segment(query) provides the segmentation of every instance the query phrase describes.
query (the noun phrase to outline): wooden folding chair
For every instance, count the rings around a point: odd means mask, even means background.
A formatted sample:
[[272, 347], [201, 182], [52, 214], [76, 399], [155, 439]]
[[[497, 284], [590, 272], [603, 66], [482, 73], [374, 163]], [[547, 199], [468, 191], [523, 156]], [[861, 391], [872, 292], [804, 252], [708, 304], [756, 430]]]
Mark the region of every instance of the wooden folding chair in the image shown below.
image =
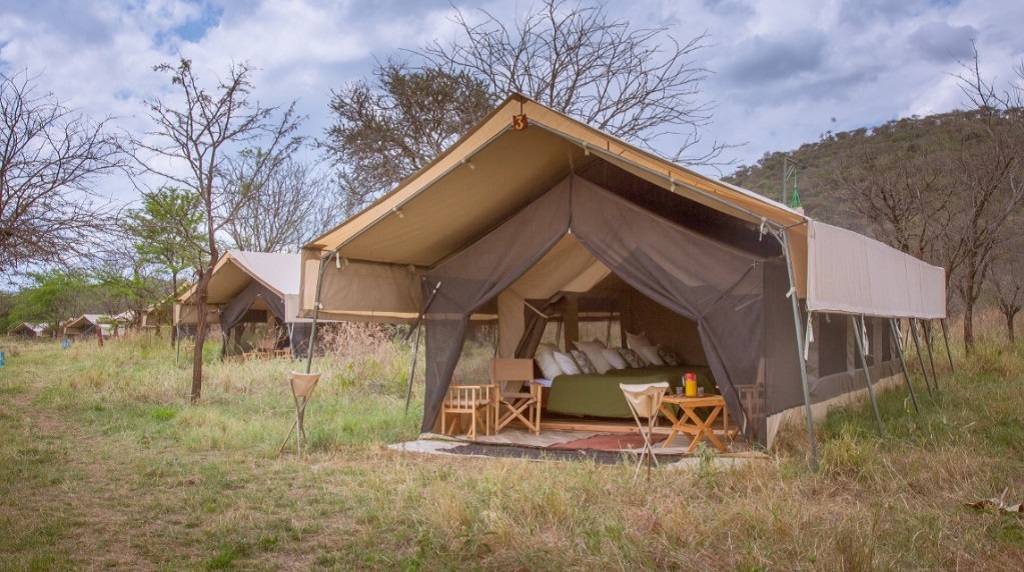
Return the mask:
[[321, 373], [304, 373], [292, 371], [287, 377], [293, 396], [296, 409], [296, 419], [281, 445], [278, 455], [282, 452], [293, 431], [297, 430], [296, 435], [298, 456], [302, 457], [302, 447], [306, 437], [304, 429], [304, 412], [309, 399], [319, 380]]
[[485, 435], [489, 435], [494, 425], [494, 394], [496, 389], [494, 385], [458, 385], [454, 383], [449, 387], [448, 392], [442, 404], [441, 415], [442, 434], [447, 435], [454, 434], [456, 429], [461, 429], [461, 419], [463, 415], [468, 415], [470, 420], [469, 427], [466, 434], [469, 439], [476, 440], [478, 428], [482, 429]]
[[668, 381], [649, 384], [619, 384], [645, 443], [634, 474], [633, 480], [635, 484], [640, 468], [644, 463], [646, 458], [648, 479], [649, 479], [652, 461], [655, 465], [658, 463], [651, 443], [651, 436], [655, 422], [659, 414], [662, 399], [669, 386]]
[[491, 381], [497, 386], [495, 405], [496, 424], [495, 429], [496, 433], [513, 421], [517, 421], [534, 434], [540, 433], [541, 396], [541, 385], [534, 381], [534, 367], [532, 359], [494, 358], [491, 362]]

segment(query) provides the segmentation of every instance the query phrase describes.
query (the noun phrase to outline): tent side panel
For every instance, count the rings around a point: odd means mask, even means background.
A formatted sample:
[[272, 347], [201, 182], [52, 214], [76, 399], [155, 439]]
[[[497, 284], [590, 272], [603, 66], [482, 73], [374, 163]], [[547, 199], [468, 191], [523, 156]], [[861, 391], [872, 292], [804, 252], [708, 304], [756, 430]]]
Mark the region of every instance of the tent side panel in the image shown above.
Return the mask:
[[873, 316], [912, 317], [930, 319], [945, 318], [945, 271], [858, 233], [810, 220], [808, 233], [807, 306], [809, 310]]

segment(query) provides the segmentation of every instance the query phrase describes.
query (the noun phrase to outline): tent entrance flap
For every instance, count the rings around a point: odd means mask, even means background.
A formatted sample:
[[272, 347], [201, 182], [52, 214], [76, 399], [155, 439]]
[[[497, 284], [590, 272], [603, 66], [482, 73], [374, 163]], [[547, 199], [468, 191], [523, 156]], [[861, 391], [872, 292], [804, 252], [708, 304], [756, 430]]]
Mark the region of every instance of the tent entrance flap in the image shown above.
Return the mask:
[[[698, 321], [704, 352], [732, 412], [744, 411], [734, 386], [756, 384], [763, 341], [763, 266], [756, 257], [713, 240], [693, 230], [676, 225], [584, 179], [569, 177], [484, 237], [429, 272], [430, 282], [443, 281], [446, 286], [427, 316], [427, 393], [422, 430], [431, 430], [461, 353], [468, 315], [513, 285], [559, 244], [571, 227], [573, 237], [601, 264], [645, 296], [680, 315]], [[506, 318], [503, 310], [498, 323]]]

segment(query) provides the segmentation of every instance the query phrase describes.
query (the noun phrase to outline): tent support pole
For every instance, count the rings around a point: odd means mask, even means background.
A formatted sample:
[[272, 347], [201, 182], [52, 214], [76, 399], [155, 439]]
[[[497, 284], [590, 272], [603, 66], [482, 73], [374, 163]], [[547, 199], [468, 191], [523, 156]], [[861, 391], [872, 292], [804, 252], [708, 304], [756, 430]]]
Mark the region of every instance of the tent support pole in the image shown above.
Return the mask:
[[955, 370], [954, 368], [948, 337], [947, 322], [945, 318], [942, 318], [940, 321], [942, 329], [945, 346], [951, 370], [951, 374], [955, 374]]
[[916, 326], [917, 326], [915, 318], [908, 318], [909, 326], [915, 345], [917, 352], [919, 363], [923, 373], [927, 390], [929, 394], [929, 397], [934, 398], [930, 382], [921, 351], [920, 342]]
[[415, 333], [415, 339], [413, 349], [412, 361], [408, 380], [405, 408], [405, 413], [407, 416], [411, 398], [415, 371], [417, 363], [418, 351], [421, 335], [421, 326], [417, 324], [413, 326], [416, 330]]
[[938, 380], [938, 376], [934, 361], [932, 346], [933, 341], [931, 332], [932, 326], [930, 320], [926, 321], [927, 327], [923, 328], [926, 345], [929, 358], [929, 362], [931, 367], [933, 383], [934, 383], [937, 393], [939, 389]]
[[318, 329], [318, 322], [323, 276], [330, 256], [326, 257], [321, 257], [317, 278], [313, 308], [313, 312], [311, 332], [307, 350], [306, 374], [310, 373]]
[[781, 230], [778, 234], [772, 233], [781, 243], [785, 257], [790, 286], [788, 297], [790, 298], [797, 345], [797, 354], [805, 406], [806, 426], [813, 470], [817, 471], [818, 467], [812, 409], [806, 367], [806, 361], [803, 354], [804, 340], [804, 334], [802, 330], [795, 277], [787, 237], [785, 230]]
[[889, 318], [889, 324], [891, 333], [897, 348], [897, 353], [899, 357], [903, 373], [914, 407], [916, 413], [920, 414], [919, 406], [911, 380], [905, 357], [901, 336], [896, 325], [895, 319]]
[[441, 286], [441, 282], [438, 281], [417, 317], [413, 322], [409, 331], [404, 338], [403, 342], [407, 341], [410, 335], [415, 331], [416, 335], [416, 339], [414, 343], [414, 350], [412, 362], [412, 366], [408, 380], [407, 389], [407, 394], [405, 408], [405, 413], [407, 414], [411, 399], [412, 388], [417, 357], [420, 338], [420, 329], [423, 317], [432, 304]]
[[866, 385], [873, 409], [879, 436], [884, 438], [884, 428], [873, 387], [870, 371], [866, 358], [866, 349], [864, 343], [864, 335], [866, 329], [863, 322], [863, 316], [858, 316], [850, 315], [856, 339], [856, 343], [861, 363], [862, 368], [866, 378]]

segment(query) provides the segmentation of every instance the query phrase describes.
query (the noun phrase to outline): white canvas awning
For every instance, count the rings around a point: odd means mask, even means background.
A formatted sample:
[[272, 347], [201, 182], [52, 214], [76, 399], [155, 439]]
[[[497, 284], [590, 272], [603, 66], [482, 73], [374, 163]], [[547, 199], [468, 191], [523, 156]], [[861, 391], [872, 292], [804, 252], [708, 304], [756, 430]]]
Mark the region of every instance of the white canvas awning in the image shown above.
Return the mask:
[[945, 292], [945, 271], [877, 241], [854, 232], [812, 220], [809, 224], [808, 245], [807, 310], [886, 317], [941, 319], [946, 317]]

